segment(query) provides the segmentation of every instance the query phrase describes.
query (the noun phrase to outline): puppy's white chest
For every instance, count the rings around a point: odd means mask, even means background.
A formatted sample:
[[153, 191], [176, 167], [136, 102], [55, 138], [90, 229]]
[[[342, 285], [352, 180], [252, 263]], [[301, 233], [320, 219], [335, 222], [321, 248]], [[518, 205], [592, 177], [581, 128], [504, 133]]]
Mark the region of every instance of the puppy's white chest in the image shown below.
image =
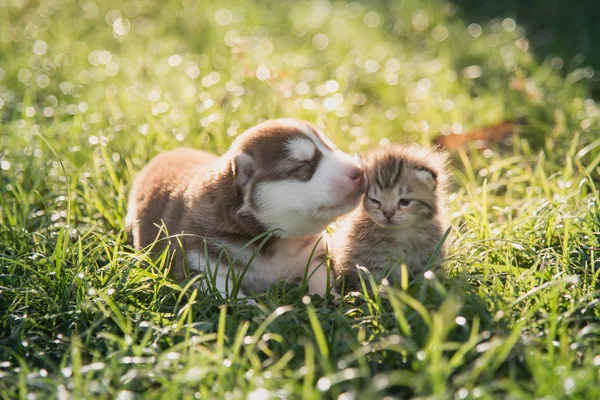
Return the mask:
[[306, 240], [290, 239], [281, 239], [270, 256], [260, 255], [256, 257], [245, 276], [242, 286], [246, 289], [256, 291], [264, 291], [271, 285], [277, 281], [284, 280], [295, 283], [300, 283], [308, 266], [309, 275], [313, 267], [321, 261], [325, 252], [325, 245], [315, 240], [307, 243]]
[[[310, 276], [313, 269], [322, 262], [325, 251], [325, 245], [322, 240], [317, 243], [318, 237], [312, 240], [293, 238], [294, 239], [282, 238], [275, 243], [273, 249], [265, 254], [229, 243], [227, 247], [232, 257], [235, 261], [235, 275], [239, 275], [243, 268], [247, 268], [241, 286], [244, 291], [250, 291], [261, 292], [266, 290], [274, 283], [281, 280], [297, 283], [301, 282], [308, 265], [308, 276]], [[187, 258], [190, 268], [204, 273], [207, 263], [203, 255], [198, 251], [187, 251]], [[219, 263], [218, 275], [226, 276], [229, 266], [222, 258]], [[218, 262], [211, 259], [209, 264], [213, 270]], [[325, 269], [324, 265], [319, 269]]]

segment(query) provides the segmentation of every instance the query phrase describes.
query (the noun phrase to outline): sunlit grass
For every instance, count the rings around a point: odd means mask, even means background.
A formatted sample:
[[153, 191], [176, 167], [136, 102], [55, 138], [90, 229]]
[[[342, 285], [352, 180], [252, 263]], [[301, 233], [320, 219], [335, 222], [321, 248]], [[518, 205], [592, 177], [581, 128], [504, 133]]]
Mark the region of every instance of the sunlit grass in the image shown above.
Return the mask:
[[[597, 191], [600, 172], [599, 109], [587, 93], [593, 68], [568, 69], [565, 62], [536, 60], [517, 20], [500, 19], [481, 26], [466, 20], [460, 9], [442, 0], [390, 2], [241, 2], [66, 2], [0, 1], [0, 398], [26, 398], [30, 395], [84, 398], [138, 397], [355, 399], [392, 397], [451, 398], [593, 398], [600, 383], [599, 298], [600, 198]], [[475, 143], [453, 155], [452, 224], [447, 278], [428, 273], [404, 290], [387, 287], [373, 293], [348, 296], [337, 307], [328, 299], [308, 298], [305, 287], [276, 284], [252, 307], [197, 291], [190, 281], [176, 283], [168, 277], [164, 257], [151, 261], [129, 249], [122, 231], [131, 177], [157, 152], [182, 145], [223, 152], [236, 134], [264, 119], [282, 116], [305, 118], [318, 124], [344, 151], [359, 152], [386, 142], [429, 141], [439, 134], [457, 133], [506, 120], [527, 119], [521, 135], [511, 138], [512, 146], [480, 151]]]

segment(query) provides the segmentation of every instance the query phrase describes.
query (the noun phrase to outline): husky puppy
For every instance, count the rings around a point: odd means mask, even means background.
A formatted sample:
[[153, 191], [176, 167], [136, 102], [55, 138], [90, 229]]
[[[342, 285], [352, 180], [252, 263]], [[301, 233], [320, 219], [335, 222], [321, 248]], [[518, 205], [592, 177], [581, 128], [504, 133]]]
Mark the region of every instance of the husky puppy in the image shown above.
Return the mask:
[[[232, 275], [238, 276], [247, 268], [241, 284], [241, 291], [263, 291], [278, 280], [301, 281], [314, 251], [308, 271], [310, 292], [325, 295], [328, 281], [333, 282], [333, 273], [328, 277], [325, 264], [325, 244], [320, 239], [322, 232], [330, 222], [354, 209], [359, 203], [366, 188], [366, 177], [357, 160], [339, 150], [312, 124], [294, 119], [278, 119], [262, 123], [241, 134], [222, 157], [210, 153], [188, 149], [179, 149], [159, 154], [136, 176], [130, 196], [126, 221], [131, 230], [135, 249], [151, 246], [154, 253], [162, 251], [168, 246], [174, 257], [171, 271], [176, 279], [185, 279], [187, 268], [194, 273], [206, 273], [215, 277], [216, 289], [223, 295], [231, 294], [233, 288]], [[268, 241], [261, 247], [261, 239], [248, 243], [265, 232], [271, 232]]]

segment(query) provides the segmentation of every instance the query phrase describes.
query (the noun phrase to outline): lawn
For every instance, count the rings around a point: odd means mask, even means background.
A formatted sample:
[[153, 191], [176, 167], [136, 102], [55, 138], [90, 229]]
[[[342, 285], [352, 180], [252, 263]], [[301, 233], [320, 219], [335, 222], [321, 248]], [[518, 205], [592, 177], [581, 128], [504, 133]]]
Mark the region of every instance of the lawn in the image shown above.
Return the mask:
[[[339, 1], [116, 1], [0, 0], [0, 399], [67, 398], [333, 399], [428, 398], [435, 399], [548, 398], [596, 398], [600, 383], [600, 167], [600, 109], [591, 96], [595, 69], [556, 57], [540, 58], [518, 19], [471, 20], [465, 9], [443, 0], [349, 2]], [[237, 134], [261, 121], [285, 115], [315, 122], [346, 152], [361, 152], [385, 142], [432, 142], [439, 134], [467, 137], [474, 130], [508, 121], [521, 121], [519, 132], [484, 149], [477, 139], [451, 151], [453, 179], [450, 201], [453, 225], [445, 274], [429, 272], [402, 289], [386, 288], [382, 294], [346, 296], [339, 305], [317, 296], [308, 297], [306, 287], [278, 284], [258, 298], [258, 308], [204, 294], [189, 283], [172, 281], [161, 258], [147, 270], [141, 267], [144, 256], [131, 250], [123, 231], [127, 194], [134, 175], [156, 153], [183, 145], [222, 153]]]

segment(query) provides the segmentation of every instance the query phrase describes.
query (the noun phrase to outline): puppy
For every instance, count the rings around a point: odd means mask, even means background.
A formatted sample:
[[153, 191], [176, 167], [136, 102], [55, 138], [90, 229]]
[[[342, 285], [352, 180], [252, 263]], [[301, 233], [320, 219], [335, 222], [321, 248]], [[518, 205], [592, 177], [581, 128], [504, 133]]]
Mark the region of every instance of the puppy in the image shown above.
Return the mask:
[[[366, 178], [363, 170], [355, 159], [337, 149], [318, 129], [308, 122], [290, 119], [278, 119], [259, 124], [240, 135], [220, 159], [211, 153], [188, 149], [179, 149], [157, 155], [136, 177], [130, 196], [126, 220], [132, 234], [135, 248], [140, 249], [153, 244], [152, 252], [161, 252], [167, 247], [174, 252], [172, 271], [176, 279], [185, 279], [186, 265], [193, 272], [209, 274], [215, 278], [216, 288], [222, 295], [231, 295], [234, 287], [231, 275], [240, 277], [246, 267], [240, 290], [262, 292], [279, 279], [301, 282], [314, 249], [308, 272], [309, 292], [325, 295], [328, 281], [333, 282], [333, 274], [328, 276], [325, 264], [325, 245], [319, 237], [330, 222], [354, 209], [358, 204], [366, 188]], [[264, 232], [270, 232], [271, 238], [261, 247], [262, 239], [249, 243]]]

